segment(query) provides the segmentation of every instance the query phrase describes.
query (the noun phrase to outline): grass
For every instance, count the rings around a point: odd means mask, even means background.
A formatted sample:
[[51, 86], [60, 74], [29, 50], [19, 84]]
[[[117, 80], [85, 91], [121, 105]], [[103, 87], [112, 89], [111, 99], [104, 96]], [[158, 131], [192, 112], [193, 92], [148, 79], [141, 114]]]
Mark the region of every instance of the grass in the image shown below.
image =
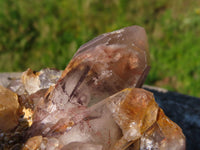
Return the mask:
[[71, 58], [76, 51], [81, 45], [100, 34], [118, 29], [126, 26], [137, 25], [143, 26], [148, 34], [152, 68], [147, 79], [146, 84], [155, 85], [186, 94], [196, 96], [200, 96], [200, 64], [200, 35], [200, 2], [195, 0], [179, 0], [175, 1], [171, 0], [136, 0], [132, 1], [126, 0], [64, 0], [57, 1], [53, 0], [0, 0], [0, 72], [24, 71], [28, 68], [35, 70], [39, 70], [46, 67], [64, 69]]

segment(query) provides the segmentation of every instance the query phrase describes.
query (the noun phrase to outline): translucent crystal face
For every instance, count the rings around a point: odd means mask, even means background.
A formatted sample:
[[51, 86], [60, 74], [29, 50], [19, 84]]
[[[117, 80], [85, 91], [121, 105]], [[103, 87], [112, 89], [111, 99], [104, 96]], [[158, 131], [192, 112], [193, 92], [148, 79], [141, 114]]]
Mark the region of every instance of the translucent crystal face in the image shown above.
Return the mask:
[[[52, 93], [52, 95], [56, 94], [58, 88], [63, 90], [62, 97], [66, 100], [64, 101], [69, 101], [73, 103], [78, 103], [78, 104], [87, 106], [89, 103], [93, 103], [97, 102], [102, 99], [117, 92], [125, 87], [137, 87], [141, 76], [144, 72], [148, 64], [142, 62], [145, 60], [145, 55], [142, 55], [140, 52], [134, 51], [131, 49], [127, 49], [122, 45], [116, 46], [110, 45], [112, 46], [106, 46], [102, 45], [96, 47], [90, 51], [83, 51], [87, 54], [80, 54], [74, 58], [66, 69], [63, 74], [67, 72], [65, 76], [61, 78], [60, 83], [58, 83], [55, 89]], [[56, 104], [56, 99], [53, 99], [55, 102]]]
[[[99, 36], [80, 47], [79, 49], [70, 63], [67, 67], [62, 75], [63, 78], [72, 70], [78, 67], [80, 68], [87, 67], [86, 72], [95, 73], [89, 76], [93, 79], [94, 84], [98, 84], [99, 80], [111, 79], [112, 77], [116, 78], [115, 83], [121, 85], [117, 82], [127, 82], [130, 86], [137, 85], [142, 74], [144, 73], [148, 74], [149, 60], [149, 56], [147, 39], [146, 34], [143, 28], [137, 26], [128, 27], [114, 32], [104, 34]], [[125, 80], [130, 79], [127, 81]]]
[[22, 74], [22, 79], [21, 79], [26, 91], [29, 93], [27, 94], [32, 94], [42, 89], [46, 89], [55, 84], [61, 75], [61, 71], [59, 71], [52, 69], [50, 69], [46, 68], [48, 69], [43, 69], [40, 71], [35, 73], [30, 69], [29, 69]]
[[140, 147], [143, 149], [147, 148], [147, 147], [151, 149], [161, 149], [184, 150], [185, 148], [185, 136], [184, 136], [180, 127], [169, 119], [164, 113], [162, 109], [159, 109], [158, 111], [158, 115], [157, 122], [153, 125], [145, 132], [141, 138]]

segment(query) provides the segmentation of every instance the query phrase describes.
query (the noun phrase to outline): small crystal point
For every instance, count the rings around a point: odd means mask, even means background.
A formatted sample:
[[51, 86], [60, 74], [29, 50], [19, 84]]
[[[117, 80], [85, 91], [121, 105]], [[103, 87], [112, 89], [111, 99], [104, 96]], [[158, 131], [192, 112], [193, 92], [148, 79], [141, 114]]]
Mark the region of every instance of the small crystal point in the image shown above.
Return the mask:
[[147, 147], [151, 147], [153, 149], [158, 149], [169, 150], [167, 149], [174, 150], [184, 150], [185, 148], [186, 143], [185, 142], [185, 137], [181, 129], [177, 124], [172, 121], [166, 116], [161, 108], [160, 107], [158, 114], [157, 122], [148, 130], [146, 132], [142, 137], [141, 140], [141, 148]]

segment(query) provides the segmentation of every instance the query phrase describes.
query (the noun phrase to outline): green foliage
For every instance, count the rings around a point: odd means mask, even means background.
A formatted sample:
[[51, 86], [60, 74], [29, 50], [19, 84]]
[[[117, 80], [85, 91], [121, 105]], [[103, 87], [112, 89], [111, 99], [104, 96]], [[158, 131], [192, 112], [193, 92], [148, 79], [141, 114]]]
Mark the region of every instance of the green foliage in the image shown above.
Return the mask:
[[149, 38], [149, 44], [151, 56], [152, 67], [146, 82], [148, 84], [160, 86], [176, 91], [196, 96], [200, 96], [200, 67], [200, 44], [200, 2], [193, 0], [179, 0], [175, 1], [169, 0], [135, 0], [133, 1], [125, 0], [58, 0], [60, 1], [53, 0], [0, 0], [0, 72], [15, 71], [24, 71], [29, 67], [35, 70], [39, 70], [46, 67], [52, 67], [60, 69], [64, 69], [71, 58], [79, 46], [100, 34], [118, 29], [123, 27], [137, 24], [145, 28]]

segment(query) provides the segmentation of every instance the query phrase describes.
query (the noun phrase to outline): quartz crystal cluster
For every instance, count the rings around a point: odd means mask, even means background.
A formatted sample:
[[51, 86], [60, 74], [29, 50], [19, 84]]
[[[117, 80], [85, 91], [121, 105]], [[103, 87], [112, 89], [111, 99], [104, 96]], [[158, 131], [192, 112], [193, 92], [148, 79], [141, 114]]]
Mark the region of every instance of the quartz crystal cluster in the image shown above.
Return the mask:
[[25, 150], [34, 150], [38, 149], [45, 150], [135, 150], [144, 149], [181, 150], [185, 150], [185, 137], [182, 132], [181, 128], [167, 117], [155, 101], [152, 93], [141, 88], [150, 68], [148, 46], [146, 34], [144, 29], [138, 26], [131, 26], [112, 32], [101, 35], [80, 47], [79, 49], [63, 72], [52, 70], [43, 70], [34, 74], [30, 69], [23, 73], [21, 80], [15, 80], [8, 87], [19, 95], [20, 103], [33, 111], [32, 121], [30, 127], [26, 132], [24, 137], [26, 141], [22, 148]]

